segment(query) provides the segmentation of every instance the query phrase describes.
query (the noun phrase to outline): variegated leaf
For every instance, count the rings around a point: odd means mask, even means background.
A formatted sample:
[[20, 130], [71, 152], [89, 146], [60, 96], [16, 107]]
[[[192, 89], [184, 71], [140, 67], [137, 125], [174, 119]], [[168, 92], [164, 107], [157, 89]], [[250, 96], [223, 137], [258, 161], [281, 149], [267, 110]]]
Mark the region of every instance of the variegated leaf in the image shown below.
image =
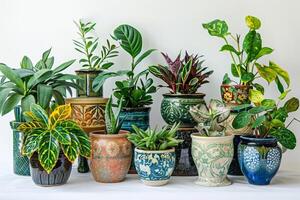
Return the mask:
[[34, 129], [38, 128], [42, 128], [44, 127], [42, 123], [34, 121], [32, 122], [25, 122], [21, 123], [18, 127], [18, 131], [23, 132], [21, 133], [26, 133]]
[[51, 127], [54, 127], [55, 126], [57, 122], [68, 119], [70, 117], [71, 113], [71, 108], [70, 104], [66, 104], [68, 105], [62, 105], [57, 107], [51, 114], [49, 118], [49, 122]]
[[26, 139], [22, 147], [22, 154], [27, 156], [31, 157], [31, 156], [34, 152], [38, 150], [39, 145], [39, 141], [41, 137], [41, 136], [45, 131], [45, 129], [40, 128], [36, 128], [29, 132], [27, 136], [26, 134]]
[[55, 128], [54, 128], [50, 131], [52, 136], [60, 142], [58, 143], [65, 144], [70, 144], [71, 142], [71, 138], [69, 134], [70, 134], [68, 130], [61, 126], [55, 126]]
[[62, 145], [62, 149], [65, 155], [68, 159], [70, 162], [74, 162], [78, 156], [80, 151], [79, 147], [80, 145], [80, 143], [78, 139], [75, 134], [71, 133], [70, 134], [71, 141], [70, 144]]
[[74, 133], [77, 137], [79, 141], [80, 145], [79, 147], [80, 151], [80, 155], [86, 157], [90, 157], [91, 150], [91, 146], [90, 141], [87, 135], [84, 131], [80, 130], [79, 130]]
[[44, 109], [39, 105], [35, 104], [32, 104], [31, 106], [31, 110], [32, 114], [36, 117], [34, 118], [40, 119], [37, 121], [40, 121], [45, 124], [47, 125], [48, 123], [48, 115]]

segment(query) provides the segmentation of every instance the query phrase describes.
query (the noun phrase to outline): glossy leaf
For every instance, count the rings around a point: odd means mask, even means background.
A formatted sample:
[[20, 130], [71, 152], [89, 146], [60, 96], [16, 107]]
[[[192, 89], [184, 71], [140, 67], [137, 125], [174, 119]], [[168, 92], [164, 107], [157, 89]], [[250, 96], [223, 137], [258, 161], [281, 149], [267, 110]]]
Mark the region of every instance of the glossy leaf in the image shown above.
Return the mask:
[[265, 107], [263, 106], [259, 106], [251, 108], [248, 112], [252, 114], [258, 114], [264, 111], [265, 111]]
[[272, 49], [268, 47], [263, 47], [263, 49], [262, 47], [258, 53], [255, 58], [256, 60], [262, 57], [263, 56], [270, 54], [273, 52], [273, 49]]
[[18, 127], [18, 131], [23, 132], [21, 133], [26, 133], [32, 131], [30, 130], [44, 128], [43, 124], [37, 121], [30, 121], [32, 122], [27, 122], [21, 123]]
[[54, 75], [55, 74], [60, 72], [66, 69], [70, 66], [75, 62], [75, 60], [71, 60], [63, 63], [53, 70]]
[[141, 62], [153, 52], [157, 50], [155, 49], [150, 49], [146, 51], [140, 56], [139, 57], [135, 63], [134, 62], [134, 66], [136, 66]]
[[249, 97], [250, 101], [254, 103], [255, 104], [260, 104], [263, 100], [264, 98], [263, 94], [259, 91], [258, 90], [250, 89], [249, 92]]
[[261, 102], [261, 106], [265, 107], [265, 109], [273, 109], [276, 105], [276, 104], [275, 100], [271, 99], [265, 99]]
[[282, 128], [271, 131], [271, 135], [277, 138], [278, 142], [283, 146], [288, 149], [294, 149], [296, 146], [296, 138], [293, 132], [286, 128]]
[[224, 38], [228, 33], [228, 26], [225, 21], [224, 21], [217, 19], [211, 22], [202, 24], [203, 28], [206, 29], [211, 36], [215, 36]]
[[260, 115], [262, 116], [257, 117], [255, 121], [253, 122], [252, 127], [253, 128], [258, 128], [261, 124], [262, 126], [262, 124], [266, 119], [265, 115]]
[[260, 51], [262, 47], [262, 43], [261, 39], [260, 34], [253, 30], [251, 31], [249, 31], [245, 37], [243, 43], [243, 49], [247, 54], [247, 61], [249, 62], [253, 61]]
[[41, 128], [37, 128], [32, 130], [26, 135], [26, 140], [25, 140], [23, 145], [22, 148], [22, 154], [27, 156], [31, 157], [31, 156], [34, 152], [38, 150], [39, 144], [40, 139], [45, 130]]
[[37, 88], [37, 100], [39, 105], [44, 109], [48, 108], [51, 100], [52, 98], [52, 86], [43, 84], [39, 84]]
[[284, 108], [285, 108], [287, 112], [294, 112], [298, 110], [299, 106], [299, 99], [295, 97], [294, 97], [290, 99], [284, 104]]
[[260, 20], [256, 17], [252, 16], [246, 16], [245, 20], [248, 27], [252, 30], [256, 30], [260, 28], [261, 24]]
[[22, 112], [30, 111], [30, 107], [31, 105], [36, 103], [35, 101], [35, 97], [33, 95], [29, 95], [24, 97], [21, 99], [21, 104]]
[[39, 119], [40, 119], [39, 121], [46, 125], [48, 125], [48, 116], [46, 112], [41, 106], [36, 104], [32, 104], [31, 107], [31, 111], [34, 116]]
[[290, 78], [288, 72], [275, 63], [271, 61], [270, 60], [269, 66], [271, 69], [275, 71], [278, 75], [284, 79], [288, 87], [289, 85], [290, 87]]
[[239, 113], [234, 119], [232, 123], [233, 128], [238, 129], [245, 127], [251, 122], [252, 115], [250, 114], [246, 111], [243, 111]]
[[68, 105], [61, 105], [59, 106], [50, 114], [49, 121], [51, 127], [55, 127], [56, 123], [63, 120], [67, 120], [71, 115], [71, 108], [70, 104], [66, 104]]
[[257, 69], [260, 76], [265, 79], [268, 83], [270, 83], [275, 80], [276, 76], [277, 76], [276, 71], [275, 72], [272, 68], [265, 66], [263, 67], [261, 66], [257, 63], [255, 63]]
[[76, 135], [72, 134], [74, 133], [69, 133], [70, 135], [70, 144], [65, 145], [65, 144], [62, 145], [62, 149], [64, 153], [64, 154], [68, 159], [70, 162], [74, 162], [78, 156], [80, 151], [79, 146], [80, 148], [80, 143], [76, 136]]
[[32, 62], [29, 57], [25, 56], [22, 58], [21, 64], [20, 64], [22, 69], [33, 69], [33, 65]]
[[67, 145], [71, 144], [71, 139], [69, 130], [65, 128], [62, 126], [55, 126], [57, 127], [53, 127], [50, 131], [51, 135], [61, 144], [65, 144]]
[[237, 55], [238, 55], [241, 53], [237, 51], [232, 45], [226, 44], [222, 46], [220, 50], [221, 51], [227, 51], [235, 53]]

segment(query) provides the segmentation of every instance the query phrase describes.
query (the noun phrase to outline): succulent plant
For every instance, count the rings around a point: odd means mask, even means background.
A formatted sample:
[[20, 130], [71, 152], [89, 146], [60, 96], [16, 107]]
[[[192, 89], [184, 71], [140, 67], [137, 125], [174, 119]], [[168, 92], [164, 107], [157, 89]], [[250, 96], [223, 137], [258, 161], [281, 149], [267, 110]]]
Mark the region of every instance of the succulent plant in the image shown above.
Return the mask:
[[206, 104], [200, 104], [196, 106], [191, 107], [190, 110], [191, 115], [198, 124], [196, 127], [202, 135], [207, 136], [224, 136], [224, 131], [225, 127], [221, 124], [229, 117], [230, 113], [230, 109], [229, 108], [225, 106], [225, 104], [218, 100], [214, 99], [211, 99], [207, 108]]
[[122, 119], [120, 122], [119, 117], [122, 106], [122, 103], [119, 103], [118, 107], [115, 113], [113, 111], [112, 97], [111, 96], [107, 103], [105, 109], [105, 115], [106, 133], [109, 134], [118, 134], [121, 128], [123, 121]]
[[184, 57], [181, 61], [181, 54], [179, 54], [173, 62], [167, 54], [163, 53], [162, 54], [166, 61], [168, 65], [168, 67], [160, 65], [154, 66], [149, 66], [149, 71], [155, 76], [159, 78], [165, 82], [168, 86], [159, 86], [162, 87], [166, 87], [170, 88], [171, 92], [175, 94], [179, 93], [186, 94], [191, 94], [196, 93], [198, 89], [204, 84], [210, 82], [206, 79], [214, 72], [212, 70], [205, 72], [208, 67], [202, 67], [204, 60], [198, 60], [203, 56], [194, 55], [190, 55], [186, 52]]

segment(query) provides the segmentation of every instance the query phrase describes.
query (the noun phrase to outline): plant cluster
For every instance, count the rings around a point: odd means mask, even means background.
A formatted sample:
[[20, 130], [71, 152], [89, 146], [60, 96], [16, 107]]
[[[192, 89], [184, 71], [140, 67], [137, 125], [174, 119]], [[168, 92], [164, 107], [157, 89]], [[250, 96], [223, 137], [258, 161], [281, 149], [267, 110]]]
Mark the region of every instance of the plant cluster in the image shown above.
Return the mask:
[[74, 75], [61, 73], [67, 68], [74, 63], [75, 60], [71, 60], [64, 63], [53, 69], [54, 57], [50, 56], [51, 48], [43, 53], [42, 57], [34, 66], [30, 58], [24, 56], [21, 62], [21, 68], [17, 69], [13, 69], [2, 63], [0, 63], [0, 72], [4, 75], [0, 85], [0, 110], [2, 115], [4, 115], [11, 111], [15, 106], [21, 103], [22, 111], [29, 111], [32, 104], [36, 103], [40, 105], [45, 109], [47, 109], [52, 98], [59, 104], [64, 104], [64, 99], [67, 90], [71, 95], [72, 93], [71, 88], [79, 88], [74, 82], [74, 80], [79, 78]]
[[122, 120], [119, 119], [120, 112], [122, 107], [122, 104], [120, 103], [117, 108], [115, 114], [113, 110], [112, 97], [110, 97], [106, 105], [105, 110], [105, 115], [106, 133], [109, 134], [118, 134], [121, 128], [124, 119]]
[[168, 86], [160, 86], [163, 87], [168, 87], [171, 91], [171, 93], [175, 94], [179, 93], [184, 94], [192, 94], [196, 93], [198, 89], [204, 84], [210, 82], [206, 79], [214, 72], [212, 70], [207, 72], [204, 71], [208, 68], [202, 66], [204, 60], [198, 60], [203, 56], [193, 55], [189, 55], [186, 51], [183, 59], [181, 59], [181, 52], [173, 62], [168, 55], [163, 53], [162, 54], [168, 65], [168, 66], [159, 65], [155, 66], [150, 66], [149, 71], [155, 76], [159, 78], [165, 82]]
[[138, 149], [145, 150], [165, 150], [170, 149], [177, 146], [178, 144], [182, 142], [182, 140], [177, 139], [176, 136], [176, 132], [180, 124], [178, 123], [179, 124], [175, 124], [170, 128], [166, 126], [162, 130], [158, 131], [156, 129], [152, 130], [151, 129], [143, 130], [133, 125], [134, 133], [130, 133], [130, 135], [128, 135], [128, 140], [132, 142]]
[[[289, 115], [289, 113], [294, 112], [299, 109], [299, 100], [294, 97], [284, 103], [284, 105], [279, 107], [280, 101], [276, 103], [274, 99], [264, 99], [257, 103], [256, 106], [246, 111], [240, 112], [235, 118], [232, 123], [232, 126], [237, 129], [245, 127], [250, 125], [254, 131], [255, 136], [258, 138], [265, 138], [269, 136], [275, 137], [279, 142], [283, 146], [288, 149], [294, 149], [296, 145], [296, 138], [294, 134], [286, 125], [286, 120]], [[238, 110], [246, 107], [250, 105], [245, 104], [234, 108]]]
[[40, 106], [32, 103], [30, 111], [26, 111], [24, 114], [30, 121], [21, 123], [18, 129], [20, 132], [24, 133], [24, 139], [22, 147], [22, 154], [31, 157], [36, 151], [38, 154], [38, 160], [47, 173], [51, 172], [55, 166], [58, 160], [60, 152], [62, 151], [69, 161], [74, 162], [78, 155], [86, 157], [90, 157], [90, 142], [88, 137], [84, 131], [80, 127], [77, 123], [69, 119], [71, 112], [71, 105], [63, 105], [56, 107], [49, 116], [46, 111]]
[[229, 117], [230, 113], [230, 108], [226, 107], [223, 102], [220, 101], [215, 99], [211, 99], [209, 105], [204, 104], [200, 104], [196, 106], [191, 107], [190, 110], [191, 115], [198, 124], [196, 127], [201, 135], [209, 137], [212, 136], [223, 136], [226, 134], [224, 133], [225, 127], [221, 124]]

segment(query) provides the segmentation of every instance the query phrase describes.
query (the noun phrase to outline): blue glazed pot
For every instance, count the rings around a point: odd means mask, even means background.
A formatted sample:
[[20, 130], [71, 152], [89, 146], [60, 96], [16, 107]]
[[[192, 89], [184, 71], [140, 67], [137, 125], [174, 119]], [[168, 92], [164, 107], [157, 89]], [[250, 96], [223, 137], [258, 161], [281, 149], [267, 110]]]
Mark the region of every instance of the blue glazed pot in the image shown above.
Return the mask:
[[153, 186], [158, 186], [167, 184], [175, 167], [175, 149], [152, 151], [142, 150], [135, 148], [134, 159], [135, 164], [137, 172], [140, 178], [146, 185]]
[[120, 113], [120, 120], [124, 120], [121, 128], [122, 130], [126, 130], [130, 132], [132, 132], [133, 131], [132, 126], [133, 124], [137, 126], [139, 128], [145, 130], [149, 127], [149, 121], [150, 107], [142, 107], [140, 108], [123, 108]]
[[240, 136], [241, 141], [238, 147], [238, 158], [241, 169], [244, 175], [247, 179], [250, 184], [259, 185], [268, 185], [277, 172], [280, 166], [282, 154], [282, 150], [277, 143], [277, 139], [273, 137], [263, 138], [256, 138], [253, 136]]

